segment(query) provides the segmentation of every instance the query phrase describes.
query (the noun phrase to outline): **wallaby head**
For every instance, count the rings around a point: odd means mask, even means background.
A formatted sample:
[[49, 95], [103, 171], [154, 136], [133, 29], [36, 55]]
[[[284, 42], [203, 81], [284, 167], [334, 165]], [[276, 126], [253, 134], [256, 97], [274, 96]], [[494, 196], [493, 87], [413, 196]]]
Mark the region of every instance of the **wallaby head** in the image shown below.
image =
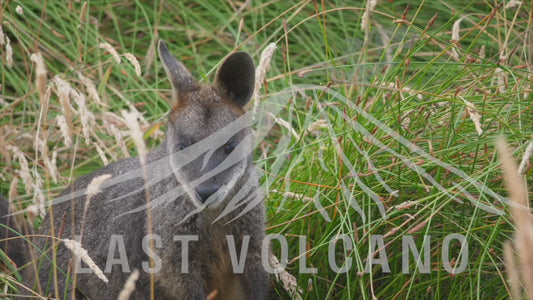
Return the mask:
[[236, 52], [229, 55], [221, 64], [216, 74], [214, 85], [199, 84], [184, 65], [170, 54], [164, 41], [159, 41], [159, 54], [172, 86], [172, 100], [165, 143], [170, 159], [170, 166], [194, 206], [209, 208], [217, 207], [231, 197], [238, 181], [242, 180], [247, 168], [254, 167], [250, 162], [252, 149], [252, 138], [243, 107], [250, 99], [254, 90], [255, 72], [252, 58], [246, 52]]

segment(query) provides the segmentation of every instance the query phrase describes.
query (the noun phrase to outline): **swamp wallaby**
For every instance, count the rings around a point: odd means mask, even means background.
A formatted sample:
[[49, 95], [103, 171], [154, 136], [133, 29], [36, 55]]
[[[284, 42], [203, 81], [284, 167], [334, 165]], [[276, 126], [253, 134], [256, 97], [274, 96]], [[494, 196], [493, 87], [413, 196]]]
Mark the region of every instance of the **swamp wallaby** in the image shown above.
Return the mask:
[[[132, 270], [138, 269], [140, 273], [132, 299], [149, 299], [152, 287], [156, 299], [204, 299], [215, 290], [219, 293], [215, 299], [265, 299], [269, 279], [262, 263], [262, 244], [265, 233], [265, 218], [264, 205], [252, 159], [253, 139], [243, 107], [250, 100], [254, 87], [254, 65], [250, 56], [243, 52], [232, 53], [221, 63], [213, 85], [198, 84], [184, 65], [170, 54], [165, 43], [159, 40], [159, 54], [173, 89], [171, 109], [169, 113], [165, 140], [159, 148], [147, 154], [145, 164], [137, 157], [115, 162], [79, 179], [52, 204], [52, 210], [47, 214], [38, 235], [54, 235], [55, 239], [40, 237], [33, 239], [39, 251], [33, 251], [39, 274], [39, 284], [31, 277], [35, 272], [31, 267], [27, 268], [28, 285], [46, 295], [55, 296], [55, 284], [59, 289], [59, 295], [70, 299], [73, 292], [78, 299], [116, 299]], [[90, 272], [85, 263], [74, 262], [71, 253], [57, 238], [79, 240], [88, 254], [103, 271], [110, 283], [105, 283]], [[112, 176], [101, 185], [101, 192], [92, 197], [87, 207], [87, 188], [93, 179], [105, 174]], [[72, 269], [76, 264], [78, 272], [74, 290]], [[52, 267], [53, 251], [51, 245], [56, 247], [56, 268]], [[56, 272], [57, 283], [53, 282]], [[150, 272], [154, 279], [151, 284]]]

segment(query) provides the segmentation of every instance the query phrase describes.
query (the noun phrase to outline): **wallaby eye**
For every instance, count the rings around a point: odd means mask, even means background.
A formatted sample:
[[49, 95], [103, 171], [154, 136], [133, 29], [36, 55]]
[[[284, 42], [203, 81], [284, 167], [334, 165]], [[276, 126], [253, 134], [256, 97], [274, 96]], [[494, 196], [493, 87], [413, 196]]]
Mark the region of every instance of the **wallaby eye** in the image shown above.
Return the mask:
[[237, 144], [236, 142], [231, 141], [229, 142], [225, 145], [225, 149], [224, 147], [226, 153], [230, 153], [236, 148]]

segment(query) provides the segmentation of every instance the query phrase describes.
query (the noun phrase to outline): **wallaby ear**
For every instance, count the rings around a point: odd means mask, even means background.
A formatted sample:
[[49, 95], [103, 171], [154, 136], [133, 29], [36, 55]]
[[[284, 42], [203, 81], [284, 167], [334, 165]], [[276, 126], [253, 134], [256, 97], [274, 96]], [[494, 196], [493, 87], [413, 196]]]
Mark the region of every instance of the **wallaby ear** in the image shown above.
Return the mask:
[[163, 40], [159, 40], [158, 45], [159, 56], [163, 63], [164, 68], [170, 81], [172, 85], [173, 91], [173, 100], [177, 100], [179, 94], [192, 90], [196, 85], [196, 81], [194, 78], [184, 65], [179, 61], [169, 52], [165, 42]]
[[249, 101], [253, 93], [255, 81], [255, 69], [253, 61], [249, 54], [245, 52], [235, 52], [227, 57], [217, 71], [215, 82], [216, 86], [228, 97], [238, 105], [242, 107]]

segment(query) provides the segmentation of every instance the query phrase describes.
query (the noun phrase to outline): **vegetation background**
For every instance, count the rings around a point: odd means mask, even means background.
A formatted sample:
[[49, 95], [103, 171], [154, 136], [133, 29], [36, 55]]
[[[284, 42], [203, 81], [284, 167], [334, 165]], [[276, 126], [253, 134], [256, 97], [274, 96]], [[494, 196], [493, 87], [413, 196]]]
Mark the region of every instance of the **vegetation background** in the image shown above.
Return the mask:
[[[282, 234], [288, 241], [287, 271], [294, 276], [298, 291], [291, 284], [291, 277], [272, 278], [274, 298], [333, 299], [507, 299], [511, 295], [503, 247], [514, 231], [494, 144], [497, 136], [506, 136], [516, 161], [524, 160], [520, 179], [527, 183], [533, 178], [526, 150], [533, 137], [533, 5], [531, 1], [298, 1], [95, 1], [4, 1], [0, 1], [0, 90], [0, 193], [9, 197], [16, 209], [31, 208], [26, 221], [39, 227], [39, 206], [57, 195], [76, 178], [111, 162], [137, 153], [120, 110], [139, 111], [145, 141], [150, 149], [160, 144], [171, 90], [155, 51], [156, 42], [162, 38], [195, 76], [209, 83], [218, 62], [232, 50], [248, 50], [258, 64], [261, 52], [272, 42], [277, 46], [260, 93], [260, 102], [295, 84], [315, 84], [312, 90], [294, 95], [279, 116], [272, 132], [258, 147], [256, 155], [267, 191], [268, 233]], [[451, 234], [465, 235], [468, 246], [466, 269], [456, 275], [446, 270], [442, 256], [444, 239]], [[411, 253], [407, 271], [402, 273], [402, 238], [410, 235], [422, 252], [424, 237], [430, 236], [430, 273], [421, 273]], [[353, 240], [345, 247], [339, 241], [333, 251], [336, 264], [352, 263], [345, 274], [332, 271], [328, 258], [330, 242], [338, 234], [346, 234]], [[4, 255], [4, 294], [17, 293], [19, 277]], [[461, 246], [455, 239], [450, 246], [451, 267], [461, 263]], [[385, 250], [389, 272], [381, 264], [368, 264], [369, 253], [382, 254]], [[317, 268], [315, 275], [301, 272], [303, 256], [307, 268]], [[372, 237], [382, 236], [384, 247], [372, 243]], [[275, 244], [274, 253], [280, 258], [280, 246]], [[320, 87], [336, 92], [337, 96], [321, 91]]]

